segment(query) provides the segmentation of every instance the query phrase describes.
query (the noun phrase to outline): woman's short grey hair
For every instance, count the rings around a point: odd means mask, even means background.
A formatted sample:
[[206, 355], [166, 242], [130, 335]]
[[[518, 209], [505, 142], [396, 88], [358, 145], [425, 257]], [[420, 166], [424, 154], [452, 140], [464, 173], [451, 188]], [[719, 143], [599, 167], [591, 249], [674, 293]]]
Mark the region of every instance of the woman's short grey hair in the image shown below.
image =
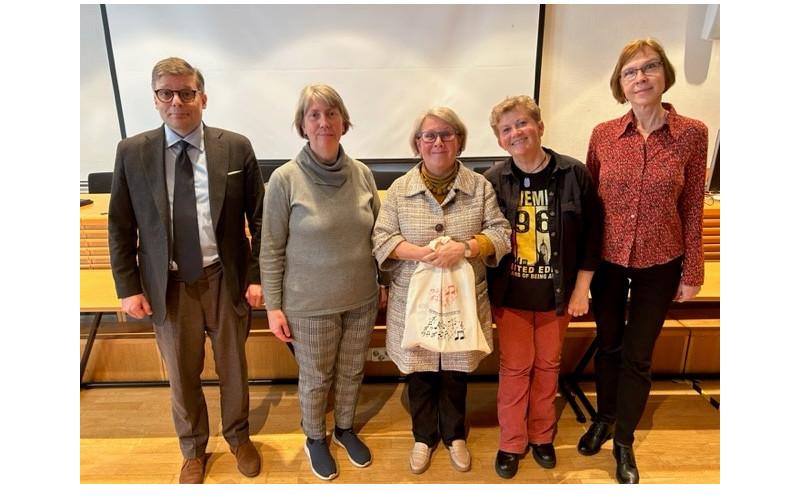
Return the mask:
[[413, 131], [410, 137], [410, 144], [415, 156], [419, 155], [419, 150], [417, 144], [417, 140], [421, 132], [422, 124], [427, 117], [432, 116], [440, 119], [444, 121], [453, 128], [460, 141], [459, 155], [465, 149], [467, 138], [467, 129], [463, 122], [453, 110], [447, 107], [434, 107], [422, 113], [415, 121]]
[[349, 114], [340, 95], [331, 86], [324, 84], [312, 84], [305, 87], [301, 91], [296, 110], [293, 125], [301, 138], [307, 138], [303, 130], [303, 119], [308, 108], [314, 100], [322, 102], [328, 106], [338, 109], [343, 118], [344, 128], [343, 133], [346, 133], [353, 125], [350, 120]]
[[490, 125], [493, 130], [496, 137], [499, 137], [499, 133], [498, 126], [502, 116], [506, 113], [516, 109], [520, 109], [529, 115], [535, 122], [540, 123], [542, 122], [540, 109], [534, 100], [530, 96], [524, 95], [507, 97], [499, 103], [493, 107], [490, 116]]

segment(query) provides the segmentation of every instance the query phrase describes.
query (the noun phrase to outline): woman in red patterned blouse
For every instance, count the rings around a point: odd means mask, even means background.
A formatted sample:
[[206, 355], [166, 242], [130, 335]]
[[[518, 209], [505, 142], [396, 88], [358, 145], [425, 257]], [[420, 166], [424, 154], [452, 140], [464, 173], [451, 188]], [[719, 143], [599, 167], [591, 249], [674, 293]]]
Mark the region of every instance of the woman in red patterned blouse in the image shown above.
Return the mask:
[[[597, 383], [598, 416], [578, 444], [578, 451], [585, 455], [596, 455], [604, 442], [614, 436], [613, 454], [617, 462], [616, 479], [621, 483], [637, 483], [639, 478], [632, 447], [635, 430], [645, 408], [651, 385], [650, 369], [653, 349], [672, 299], [681, 302], [694, 298], [703, 283], [702, 211], [707, 150], [707, 128], [702, 122], [679, 115], [671, 104], [662, 103], [662, 95], [675, 83], [675, 71], [659, 43], [650, 38], [631, 41], [623, 48], [610, 81], [613, 96], [620, 103], [630, 102], [631, 110], [622, 117], [599, 124], [592, 133], [586, 163], [596, 184], [605, 212], [605, 224], [601, 264], [595, 272], [591, 289], [599, 346], [595, 359]], [[627, 321], [624, 314], [630, 291], [630, 303]]]

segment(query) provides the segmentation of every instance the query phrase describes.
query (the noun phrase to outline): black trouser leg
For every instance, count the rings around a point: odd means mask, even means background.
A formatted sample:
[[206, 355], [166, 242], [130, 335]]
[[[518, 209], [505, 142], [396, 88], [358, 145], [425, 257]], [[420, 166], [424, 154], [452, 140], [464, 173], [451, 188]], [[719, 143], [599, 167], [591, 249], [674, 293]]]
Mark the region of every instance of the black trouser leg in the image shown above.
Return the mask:
[[454, 371], [440, 371], [439, 406], [439, 428], [444, 444], [450, 446], [453, 440], [466, 438], [465, 423], [467, 386], [467, 373]]
[[629, 287], [629, 282], [625, 272], [625, 268], [603, 261], [595, 272], [591, 285], [592, 307], [597, 327], [598, 349], [594, 359], [597, 396], [597, 420], [611, 424], [615, 421], [617, 410], [617, 397], [618, 377], [622, 355], [622, 344], [625, 325], [625, 311]]
[[415, 372], [407, 375], [406, 379], [412, 424], [412, 430], [415, 441], [424, 443], [430, 447], [434, 446], [439, 440], [438, 426], [439, 410], [439, 400], [440, 372]]
[[679, 285], [682, 265], [682, 259], [680, 258], [665, 264], [644, 269], [630, 269], [631, 283], [630, 306], [627, 323], [623, 337], [622, 354], [617, 391], [617, 416], [614, 441], [623, 445], [632, 445], [634, 440], [634, 432], [644, 411], [651, 387], [651, 365], [654, 346], [663, 326], [669, 308]]

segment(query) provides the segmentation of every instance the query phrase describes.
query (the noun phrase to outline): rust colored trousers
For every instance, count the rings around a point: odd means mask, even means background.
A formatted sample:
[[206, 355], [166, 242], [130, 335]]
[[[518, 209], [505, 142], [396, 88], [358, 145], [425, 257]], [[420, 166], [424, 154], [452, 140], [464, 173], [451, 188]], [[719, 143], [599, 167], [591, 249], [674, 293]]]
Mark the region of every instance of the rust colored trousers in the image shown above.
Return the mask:
[[557, 390], [563, 341], [571, 316], [567, 313], [558, 317], [555, 311], [538, 312], [501, 307], [495, 307], [493, 311], [498, 332], [500, 365], [497, 401], [500, 436], [499, 450], [513, 453], [526, 453], [529, 444], [544, 444], [553, 442], [556, 422], [555, 398]]

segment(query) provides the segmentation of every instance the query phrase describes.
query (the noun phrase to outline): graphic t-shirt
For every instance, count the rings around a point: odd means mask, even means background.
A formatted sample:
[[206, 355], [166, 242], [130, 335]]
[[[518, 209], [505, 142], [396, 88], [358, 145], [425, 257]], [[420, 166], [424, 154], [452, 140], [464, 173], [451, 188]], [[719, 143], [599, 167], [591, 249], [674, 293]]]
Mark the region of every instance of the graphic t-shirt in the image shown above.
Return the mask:
[[551, 241], [548, 190], [548, 182], [555, 167], [555, 161], [552, 156], [547, 166], [541, 171], [534, 174], [527, 174], [512, 163], [512, 170], [520, 184], [520, 197], [512, 230], [512, 258], [509, 283], [504, 301], [505, 306], [517, 309], [539, 311], [547, 311], [555, 309], [555, 300], [552, 269], [550, 262], [555, 241]]

